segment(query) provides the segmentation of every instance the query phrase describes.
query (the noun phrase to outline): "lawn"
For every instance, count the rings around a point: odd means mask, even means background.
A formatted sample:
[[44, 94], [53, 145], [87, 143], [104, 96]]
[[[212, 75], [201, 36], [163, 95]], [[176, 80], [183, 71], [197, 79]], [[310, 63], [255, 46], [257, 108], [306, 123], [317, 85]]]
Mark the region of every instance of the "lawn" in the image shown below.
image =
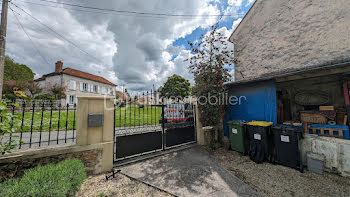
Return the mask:
[[[58, 130], [58, 124], [60, 130], [73, 130], [74, 119], [74, 110], [69, 110], [67, 115], [67, 110], [63, 110], [59, 112], [57, 111], [53, 111], [51, 116], [51, 111], [44, 111], [43, 116], [41, 112], [34, 112], [33, 125], [32, 124], [32, 112], [25, 112], [24, 116], [23, 127], [23, 132], [28, 132], [32, 130], [35, 131], [41, 131]], [[131, 106], [133, 107], [125, 107], [117, 108], [115, 112], [116, 115], [115, 120], [115, 127], [127, 127], [134, 126], [151, 125], [158, 124], [161, 117], [161, 107], [146, 107], [142, 108]], [[21, 129], [22, 122], [22, 114], [23, 113], [19, 112], [14, 114], [18, 117], [14, 121], [14, 126]], [[75, 111], [75, 124], [77, 119]], [[50, 116], [51, 118], [51, 128], [50, 125]], [[42, 127], [40, 126], [42, 121]], [[76, 129], [75, 125], [74, 129]]]
[[162, 108], [160, 107], [146, 107], [142, 108], [136, 107], [124, 107], [120, 108], [116, 108], [116, 119], [115, 126], [118, 127], [123, 127], [148, 125], [152, 125], [159, 124], [159, 119], [161, 118], [161, 114]]

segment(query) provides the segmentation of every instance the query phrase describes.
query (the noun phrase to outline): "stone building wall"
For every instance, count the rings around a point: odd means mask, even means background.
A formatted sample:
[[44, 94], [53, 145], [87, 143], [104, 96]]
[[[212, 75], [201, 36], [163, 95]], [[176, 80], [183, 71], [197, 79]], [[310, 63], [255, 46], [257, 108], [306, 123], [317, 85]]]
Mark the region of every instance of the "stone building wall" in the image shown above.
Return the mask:
[[289, 70], [300, 69], [307, 67], [322, 65], [330, 61], [343, 61], [350, 60], [350, 35], [349, 31], [350, 27], [350, 0], [264, 0], [256, 0], [255, 4], [246, 16], [233, 34], [230, 39], [234, 43], [235, 53], [235, 57], [239, 60], [235, 65], [235, 79], [238, 81], [243, 79], [256, 78], [276, 73], [283, 73]]

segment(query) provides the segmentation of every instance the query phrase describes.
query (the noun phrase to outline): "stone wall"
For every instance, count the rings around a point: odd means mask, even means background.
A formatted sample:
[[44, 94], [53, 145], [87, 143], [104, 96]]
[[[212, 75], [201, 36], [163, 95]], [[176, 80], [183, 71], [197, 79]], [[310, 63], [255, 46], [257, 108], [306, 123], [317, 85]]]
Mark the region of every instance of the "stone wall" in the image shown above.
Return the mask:
[[70, 147], [58, 147], [49, 149], [35, 150], [24, 151], [24, 152], [10, 154], [0, 157], [0, 182], [3, 180], [15, 177], [19, 177], [23, 176], [24, 172], [29, 169], [35, 167], [39, 165], [45, 165], [59, 162], [64, 160], [73, 158], [80, 159], [84, 163], [86, 170], [87, 174], [97, 174], [101, 172], [102, 152], [102, 146], [72, 146]]
[[235, 51], [235, 56], [239, 62], [235, 64], [235, 80], [238, 81], [243, 79], [255, 78], [263, 76], [267, 74], [282, 73], [284, 71], [320, 65], [324, 64], [330, 61], [343, 61], [350, 60], [350, 35], [349, 31], [350, 27], [350, 4], [348, 0], [256, 0], [255, 4], [242, 22], [238, 27], [230, 39], [234, 43]]
[[[25, 170], [32, 168], [39, 165], [45, 165], [51, 163], [56, 163], [65, 159], [76, 158], [82, 160], [85, 165], [88, 174], [97, 174], [107, 172], [112, 170], [114, 161], [113, 157], [114, 151], [114, 112], [113, 97], [79, 97], [79, 104], [77, 107], [77, 116], [76, 145], [59, 147], [55, 146], [43, 149], [29, 149], [24, 151], [7, 154], [0, 157], [0, 180], [22, 176]], [[88, 114], [103, 114], [104, 120], [102, 125], [97, 127], [88, 127]]]
[[304, 165], [307, 164], [306, 160], [306, 156], [308, 152], [324, 155], [325, 157], [325, 170], [329, 172], [335, 173], [345, 177], [350, 177], [350, 140], [347, 140], [330, 137], [326, 137], [310, 135], [306, 134], [304, 138], [301, 143], [301, 151]]

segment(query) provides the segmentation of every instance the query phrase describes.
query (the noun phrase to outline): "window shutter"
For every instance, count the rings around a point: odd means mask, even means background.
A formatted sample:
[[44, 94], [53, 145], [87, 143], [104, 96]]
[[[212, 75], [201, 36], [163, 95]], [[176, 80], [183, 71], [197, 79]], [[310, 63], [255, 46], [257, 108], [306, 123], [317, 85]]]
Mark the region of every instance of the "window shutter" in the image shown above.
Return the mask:
[[76, 90], [76, 81], [73, 81], [73, 90]]
[[80, 82], [80, 90], [83, 91], [83, 84], [84, 83]]
[[69, 104], [69, 96], [71, 96], [67, 94], [66, 97], [66, 104]]

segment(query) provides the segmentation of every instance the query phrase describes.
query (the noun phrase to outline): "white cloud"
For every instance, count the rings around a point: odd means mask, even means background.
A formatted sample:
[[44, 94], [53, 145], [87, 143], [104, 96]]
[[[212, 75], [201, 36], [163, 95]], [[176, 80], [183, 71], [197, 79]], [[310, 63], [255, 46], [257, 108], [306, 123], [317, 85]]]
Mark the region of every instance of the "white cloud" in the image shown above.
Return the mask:
[[245, 6], [247, 7], [254, 3], [256, 1], [254, 0], [248, 0]]
[[[35, 47], [18, 24], [13, 12], [9, 10], [8, 34], [7, 41], [7, 54], [14, 58], [18, 62], [25, 64], [32, 68], [37, 75], [42, 75], [54, 71], [55, 61], [62, 60], [65, 67], [70, 67], [97, 74], [104, 70], [111, 70], [113, 65], [112, 58], [117, 51], [117, 45], [114, 41], [114, 34], [107, 29], [108, 24], [108, 20], [98, 24], [94, 24], [91, 29], [82, 24], [71, 15], [68, 10], [48, 7], [33, 6], [20, 2], [14, 2], [19, 6], [38, 19], [44, 24], [48, 25], [58, 33], [77, 45], [83, 50], [90, 54], [90, 56], [81, 51], [77, 48], [52, 32], [47, 28], [36, 21], [14, 6], [9, 6], [14, 10], [21, 15], [16, 15], [19, 20], [24, 27], [34, 43]], [[42, 59], [35, 48], [36, 47], [48, 62]]]
[[242, 18], [238, 18], [240, 19], [235, 20], [232, 25], [232, 28], [230, 28], [234, 31], [238, 25], [239, 25], [242, 20]]
[[243, 0], [228, 0], [228, 4], [232, 6], [237, 6], [238, 7], [242, 5]]
[[[45, 28], [13, 6], [11, 7], [22, 15], [18, 16], [43, 55], [50, 63], [46, 63], [35, 51], [31, 43], [22, 31], [17, 27], [15, 19], [10, 11], [8, 28], [7, 53], [18, 61], [28, 65], [37, 73], [42, 75], [53, 71], [55, 61], [63, 60], [65, 67], [71, 67], [100, 75], [119, 85], [125, 84], [129, 90], [139, 90], [150, 89], [152, 85], [159, 86], [171, 75], [176, 73], [183, 76], [193, 82], [193, 76], [187, 71], [188, 63], [183, 61], [190, 57], [191, 53], [182, 46], [173, 46], [172, 42], [192, 33], [197, 28], [207, 28], [216, 22], [217, 17], [151, 17], [112, 13], [106, 14], [77, 11], [68, 6], [61, 6], [67, 9], [38, 6], [15, 0], [16, 4], [30, 12], [34, 16], [60, 33], [96, 58], [92, 58], [70, 44], [57, 38]], [[99, 1], [80, 1], [76, 3], [93, 7], [108, 8], [119, 10], [133, 10], [143, 12], [184, 14], [213, 15], [220, 14], [219, 0], [185, 0], [167, 1], [149, 0], [145, 1], [133, 0], [123, 0], [117, 1], [101, 0]], [[229, 6], [222, 11], [231, 15], [236, 14], [243, 0], [228, 0]], [[232, 31], [225, 27], [220, 29], [228, 37]], [[232, 28], [239, 23], [239, 19], [233, 23]]]

